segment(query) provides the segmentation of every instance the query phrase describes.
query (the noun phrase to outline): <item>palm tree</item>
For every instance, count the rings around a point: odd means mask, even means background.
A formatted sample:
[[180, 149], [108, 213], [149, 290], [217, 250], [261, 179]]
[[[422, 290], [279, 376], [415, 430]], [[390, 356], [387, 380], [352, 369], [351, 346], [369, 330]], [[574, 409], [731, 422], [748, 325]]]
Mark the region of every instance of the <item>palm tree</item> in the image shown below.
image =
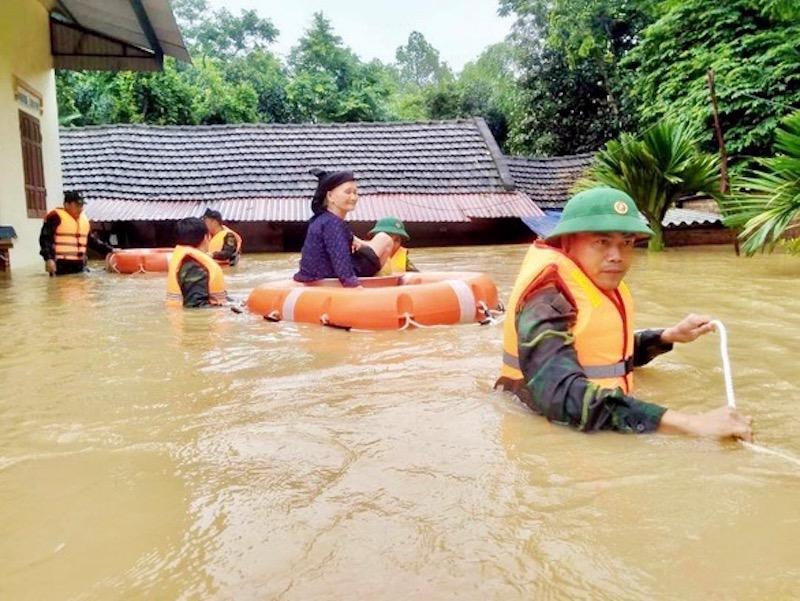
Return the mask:
[[662, 223], [668, 208], [681, 197], [697, 193], [705, 193], [715, 198], [719, 196], [719, 176], [716, 156], [699, 151], [696, 132], [687, 125], [669, 120], [664, 120], [651, 128], [639, 139], [629, 134], [623, 134], [618, 141], [611, 141], [596, 155], [595, 160], [586, 177], [577, 182], [576, 189], [581, 190], [602, 184], [627, 192], [634, 200], [655, 234], [648, 243], [648, 250], [661, 251], [664, 247]]
[[726, 225], [743, 229], [738, 237], [743, 241], [742, 250], [749, 255], [764, 249], [771, 251], [784, 234], [800, 227], [800, 110], [783, 120], [783, 127], [776, 130], [775, 157], [756, 159], [761, 168], [754, 169], [737, 181], [735, 194], [721, 203]]

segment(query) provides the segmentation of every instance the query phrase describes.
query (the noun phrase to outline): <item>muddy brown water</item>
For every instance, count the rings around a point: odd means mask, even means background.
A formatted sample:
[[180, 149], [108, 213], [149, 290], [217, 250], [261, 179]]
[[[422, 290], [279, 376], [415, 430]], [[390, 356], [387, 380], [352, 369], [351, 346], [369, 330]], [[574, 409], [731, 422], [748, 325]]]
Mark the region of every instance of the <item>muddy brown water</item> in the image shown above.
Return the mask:
[[[0, 598], [5, 599], [611, 599], [784, 599], [800, 597], [800, 469], [737, 445], [669, 436], [585, 435], [548, 423], [492, 388], [501, 352], [501, 328], [475, 325], [401, 332], [351, 333], [309, 325], [277, 324], [231, 312], [166, 310], [162, 276], [114, 276], [98, 270], [86, 276], [51, 279], [34, 270], [0, 278]], [[628, 279], [637, 301], [639, 327], [672, 324], [690, 310], [711, 313], [727, 324], [738, 404], [755, 418], [759, 442], [799, 457], [800, 259], [779, 255], [737, 259], [729, 248], [700, 247], [649, 256], [642, 250]], [[638, 373], [638, 396], [682, 410], [703, 411], [725, 403], [717, 337], [713, 334], [662, 357]], [[413, 260], [422, 270], [487, 270], [507, 298], [525, 246], [413, 250]], [[260, 281], [292, 274], [298, 255], [248, 255], [228, 278], [229, 290], [242, 296]]]

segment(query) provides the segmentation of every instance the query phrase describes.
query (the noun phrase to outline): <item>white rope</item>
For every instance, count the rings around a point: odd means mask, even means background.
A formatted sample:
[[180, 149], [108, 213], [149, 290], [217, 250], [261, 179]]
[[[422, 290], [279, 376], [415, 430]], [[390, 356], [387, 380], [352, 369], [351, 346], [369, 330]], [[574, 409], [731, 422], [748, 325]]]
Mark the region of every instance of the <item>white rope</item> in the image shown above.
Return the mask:
[[[503, 323], [505, 316], [505, 312], [503, 308], [494, 309], [490, 309], [483, 300], [478, 302], [479, 307], [487, 318], [485, 321], [479, 322], [483, 325], [497, 325]], [[498, 319], [497, 316], [501, 316]]]
[[423, 329], [441, 327], [445, 327], [445, 324], [426, 325], [415, 321], [410, 313], [407, 312], [403, 314], [405, 321], [404, 326], [400, 327], [398, 331], [402, 331], [407, 329], [411, 326]]
[[[722, 360], [727, 400], [727, 406], [735, 411], [736, 407], [732, 378], [732, 372], [729, 359], [726, 328], [720, 320], [714, 320], [709, 323], [714, 325], [719, 333], [720, 337], [720, 349]], [[800, 467], [800, 460], [798, 458], [764, 446], [745, 441], [739, 441], [746, 447], [757, 452], [778, 457], [796, 465]]]
[[720, 351], [722, 359], [724, 377], [728, 407], [732, 409], [736, 409], [736, 404], [735, 400], [729, 356], [728, 350], [727, 333], [725, 326], [720, 320], [714, 320], [709, 323], [715, 326], [720, 336]]
[[118, 270], [116, 258], [112, 253], [108, 262], [109, 265], [112, 271], [116, 273], [120, 273], [119, 268]]

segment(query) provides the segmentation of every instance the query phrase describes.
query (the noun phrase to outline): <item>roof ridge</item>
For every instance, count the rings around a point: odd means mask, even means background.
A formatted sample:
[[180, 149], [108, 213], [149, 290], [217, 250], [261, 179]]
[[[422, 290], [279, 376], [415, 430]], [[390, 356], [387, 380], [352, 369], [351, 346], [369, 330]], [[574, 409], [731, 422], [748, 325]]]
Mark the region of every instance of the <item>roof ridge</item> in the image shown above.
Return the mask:
[[366, 121], [358, 122], [294, 123], [262, 122], [255, 122], [231, 124], [173, 125], [162, 125], [138, 123], [120, 123], [77, 126], [63, 126], [59, 128], [61, 134], [75, 133], [89, 130], [124, 129], [155, 130], [159, 131], [174, 130], [198, 130], [259, 129], [288, 128], [292, 129], [313, 128], [333, 129], [342, 128], [396, 126], [400, 127], [426, 125], [475, 125], [474, 118], [462, 118], [461, 119], [412, 121]]
[[559, 160], [580, 159], [593, 157], [597, 152], [587, 152], [585, 153], [581, 153], [569, 155], [561, 155], [545, 157], [528, 156], [520, 155], [505, 155], [505, 158], [515, 160], [520, 160], [542, 162], [547, 162]]
[[478, 128], [486, 144], [494, 163], [497, 168], [500, 175], [501, 182], [506, 190], [514, 190], [516, 187], [515, 181], [505, 160], [505, 156], [502, 152], [497, 143], [486, 122], [482, 117], [474, 116], [472, 119]]

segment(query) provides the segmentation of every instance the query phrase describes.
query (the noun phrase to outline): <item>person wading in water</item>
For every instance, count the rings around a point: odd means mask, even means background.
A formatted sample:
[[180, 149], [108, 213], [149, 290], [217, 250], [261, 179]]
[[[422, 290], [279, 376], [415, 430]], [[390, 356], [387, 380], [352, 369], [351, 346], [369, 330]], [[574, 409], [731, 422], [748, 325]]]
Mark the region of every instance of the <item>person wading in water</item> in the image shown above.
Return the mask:
[[612, 430], [627, 432], [673, 432], [712, 437], [752, 440], [752, 419], [726, 407], [699, 414], [687, 414], [633, 398], [633, 368], [647, 363], [658, 355], [671, 350], [674, 343], [688, 343], [715, 329], [709, 316], [690, 315], [671, 328], [633, 332], [633, 298], [622, 280], [632, 264], [635, 242], [654, 233], [641, 219], [632, 197], [613, 188], [595, 188], [577, 194], [566, 204], [560, 222], [545, 241], [536, 241], [528, 251], [510, 297], [508, 317], [505, 322], [503, 366], [495, 387], [514, 392], [525, 404], [548, 419], [583, 431]]

